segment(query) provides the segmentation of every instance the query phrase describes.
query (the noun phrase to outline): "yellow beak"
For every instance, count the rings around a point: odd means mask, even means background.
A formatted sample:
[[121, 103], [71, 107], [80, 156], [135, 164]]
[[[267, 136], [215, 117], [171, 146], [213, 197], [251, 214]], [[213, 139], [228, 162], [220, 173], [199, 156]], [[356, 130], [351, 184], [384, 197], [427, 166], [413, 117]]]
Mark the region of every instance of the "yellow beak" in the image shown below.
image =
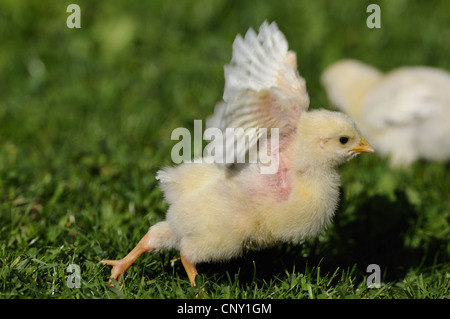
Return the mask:
[[374, 148], [371, 146], [363, 136], [361, 136], [361, 139], [359, 145], [349, 150], [357, 153], [361, 153], [363, 152], [367, 153], [371, 153], [375, 152]]

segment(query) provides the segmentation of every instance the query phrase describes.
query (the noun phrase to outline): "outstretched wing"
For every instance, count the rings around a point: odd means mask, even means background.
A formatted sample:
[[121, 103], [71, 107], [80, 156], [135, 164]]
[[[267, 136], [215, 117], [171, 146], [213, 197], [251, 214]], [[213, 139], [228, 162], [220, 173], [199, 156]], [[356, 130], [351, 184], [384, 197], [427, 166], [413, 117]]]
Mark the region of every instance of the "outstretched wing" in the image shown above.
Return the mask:
[[[288, 44], [286, 38], [278, 28], [275, 22], [269, 24], [265, 21], [261, 26], [258, 34], [250, 28], [243, 39], [239, 34], [234, 41], [231, 62], [225, 66], [225, 86], [223, 100], [216, 106], [214, 114], [207, 122], [207, 127], [216, 127], [224, 132], [228, 128], [256, 129], [256, 136], [252, 138], [242, 147], [237, 150], [236, 155], [246, 153], [250, 148], [255, 147], [265, 128], [270, 136], [270, 128], [278, 128], [280, 136], [287, 136], [290, 132], [294, 132], [301, 112], [307, 109], [309, 105], [309, 97], [306, 90], [305, 80], [298, 74], [295, 53], [288, 50]], [[229, 136], [226, 136], [227, 144], [224, 151], [228, 152], [230, 147], [237, 146], [229, 141]]]

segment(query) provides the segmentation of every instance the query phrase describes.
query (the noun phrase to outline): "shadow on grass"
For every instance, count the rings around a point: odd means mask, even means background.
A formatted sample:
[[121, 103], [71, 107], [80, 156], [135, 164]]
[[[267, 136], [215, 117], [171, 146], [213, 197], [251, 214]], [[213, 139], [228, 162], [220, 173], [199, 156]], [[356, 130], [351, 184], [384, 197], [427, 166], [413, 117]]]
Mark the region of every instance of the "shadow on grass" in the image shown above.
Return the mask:
[[233, 281], [234, 274], [239, 274], [239, 281], [244, 284], [249, 283], [255, 278], [259, 280], [269, 280], [277, 276], [284, 276], [286, 271], [304, 272], [306, 267], [312, 268], [320, 264], [321, 274], [332, 274], [338, 266], [341, 270], [351, 269], [356, 265], [357, 273], [362, 276], [367, 275], [366, 269], [369, 264], [378, 264], [383, 274], [383, 282], [389, 282], [401, 280], [411, 268], [415, 269], [430, 266], [436, 262], [448, 260], [444, 241], [437, 239], [428, 241], [419, 247], [413, 247], [409, 244], [415, 235], [420, 215], [409, 202], [407, 196], [402, 192], [397, 192], [395, 201], [391, 200], [385, 196], [375, 196], [362, 201], [352, 214], [343, 214], [344, 206], [335, 216], [333, 228], [325, 241], [314, 240], [301, 245], [284, 244], [276, 247], [257, 252], [249, 252], [243, 257], [223, 263], [199, 264], [199, 272], [208, 275], [216, 275], [224, 280], [231, 276]]

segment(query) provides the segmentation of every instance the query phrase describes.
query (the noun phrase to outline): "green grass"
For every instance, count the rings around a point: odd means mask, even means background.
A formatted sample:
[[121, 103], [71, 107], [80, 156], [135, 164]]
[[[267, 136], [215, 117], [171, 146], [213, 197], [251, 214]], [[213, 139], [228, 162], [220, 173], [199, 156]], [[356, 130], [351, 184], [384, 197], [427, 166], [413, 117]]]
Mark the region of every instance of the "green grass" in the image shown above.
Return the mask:
[[[163, 219], [167, 208], [154, 177], [160, 167], [171, 164], [170, 151], [175, 142], [169, 139], [175, 127], [193, 128], [193, 119], [205, 119], [222, 96], [223, 84], [223, 66], [231, 58], [231, 44], [237, 33], [244, 33], [250, 26], [257, 27], [265, 20], [275, 20], [297, 53], [300, 73], [306, 78], [313, 108], [327, 106], [328, 102], [319, 82], [320, 72], [330, 63], [344, 57], [358, 58], [385, 70], [408, 64], [425, 64], [450, 70], [450, 1], [380, 1], [382, 29], [366, 28], [366, 7], [371, 1], [287, 1], [280, 5], [269, 1], [156, 1], [75, 1], [82, 9], [82, 29], [68, 29], [66, 7], [74, 1], [1, 1], [0, 6], [0, 292], [0, 298], [195, 298], [199, 289], [191, 287], [175, 251], [143, 256], [127, 273], [119, 289], [105, 285], [111, 269], [98, 263], [102, 258], [122, 258], [145, 233], [150, 225]], [[450, 298], [450, 288], [450, 167], [446, 164], [419, 162], [402, 171], [390, 170], [387, 159], [365, 154], [341, 167], [342, 193], [340, 205], [333, 224], [319, 237], [301, 244], [286, 244], [259, 252], [250, 252], [241, 258], [226, 263], [198, 265], [200, 280], [211, 298]], [[367, 288], [368, 264], [379, 264], [382, 275], [382, 288]], [[81, 288], [68, 288], [68, 264], [78, 264], [81, 269]]]

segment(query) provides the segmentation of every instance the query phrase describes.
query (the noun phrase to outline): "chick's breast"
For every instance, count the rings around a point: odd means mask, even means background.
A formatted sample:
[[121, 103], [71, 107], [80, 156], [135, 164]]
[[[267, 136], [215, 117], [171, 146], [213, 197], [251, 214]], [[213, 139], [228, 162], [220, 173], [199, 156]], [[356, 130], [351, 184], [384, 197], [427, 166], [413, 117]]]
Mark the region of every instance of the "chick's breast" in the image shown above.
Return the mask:
[[311, 174], [302, 175], [300, 172], [295, 172], [291, 181], [292, 182], [291, 191], [288, 198], [284, 199], [277, 198], [276, 196], [266, 196], [271, 203], [265, 203], [258, 212], [258, 217], [260, 226], [259, 233], [252, 234], [258, 241], [265, 242], [298, 242], [313, 237], [322, 231], [329, 223], [334, 214], [337, 205], [339, 194], [339, 175], [335, 172], [331, 172], [326, 176]]

